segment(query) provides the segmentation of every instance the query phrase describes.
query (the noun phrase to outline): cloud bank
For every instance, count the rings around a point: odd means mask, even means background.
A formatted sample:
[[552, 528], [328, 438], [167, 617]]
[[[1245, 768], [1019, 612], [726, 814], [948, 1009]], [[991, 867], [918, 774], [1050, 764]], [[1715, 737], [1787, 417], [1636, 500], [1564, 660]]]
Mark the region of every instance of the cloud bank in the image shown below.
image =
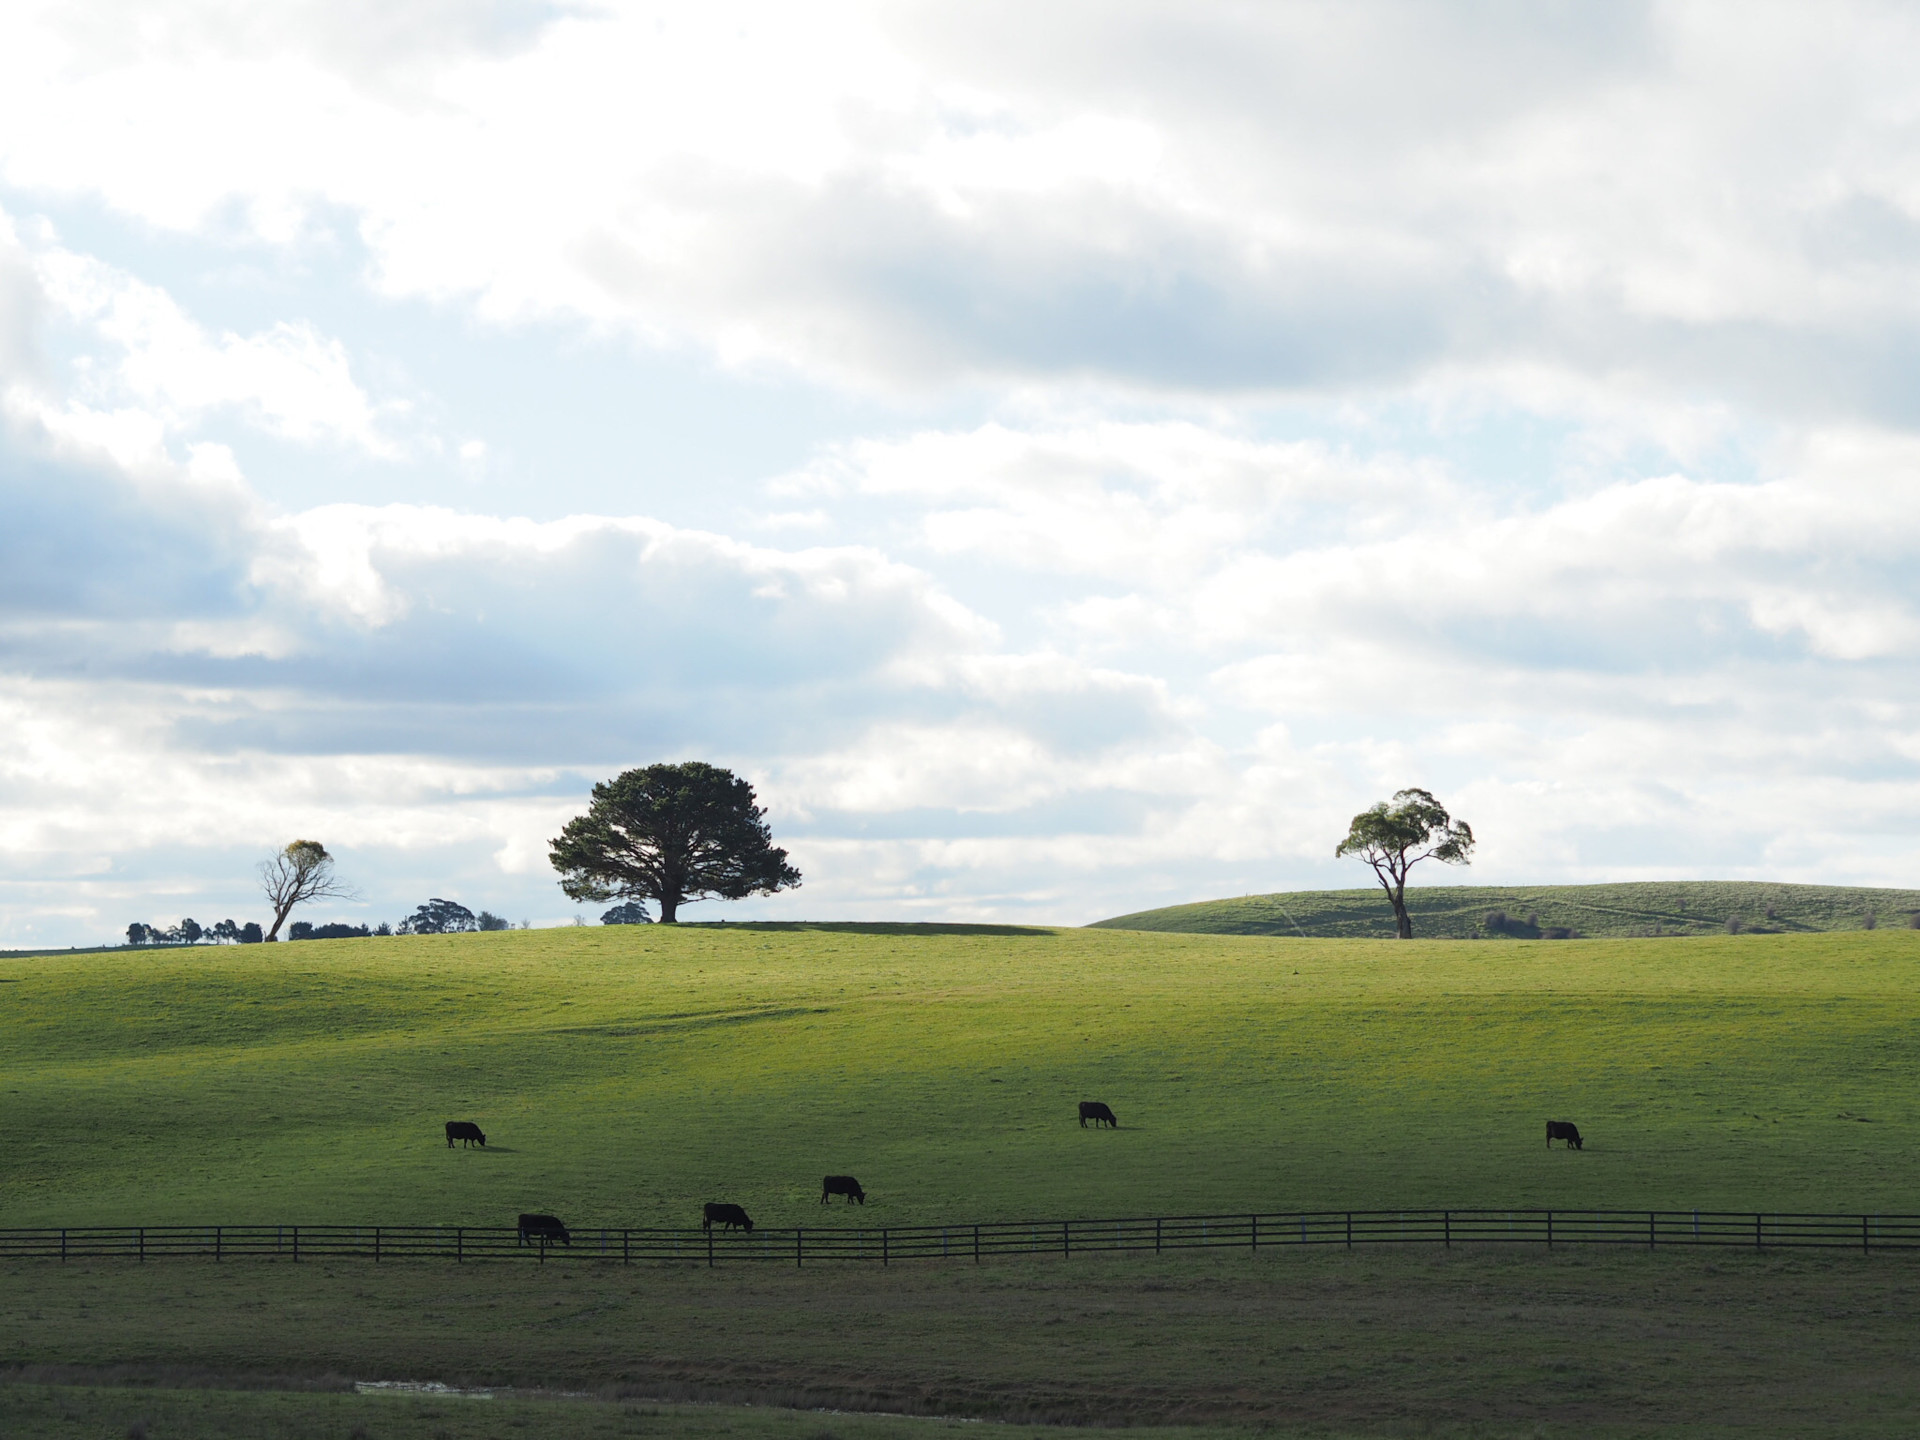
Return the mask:
[[[291, 6], [205, 4], [17, 7], [0, 31], [0, 943], [77, 943], [178, 913], [246, 913], [249, 860], [296, 833], [324, 835], [388, 919], [433, 893], [558, 921], [543, 845], [595, 781], [629, 764], [699, 755], [752, 776], [808, 883], [754, 913], [1078, 920], [1171, 900], [1361, 878], [1330, 859], [1348, 816], [1401, 784], [1433, 787], [1483, 835], [1479, 874], [1533, 881], [1707, 874], [1908, 883], [1916, 857], [1920, 503], [1912, 380], [1920, 235], [1911, 14], [1897, 7], [1755, 8], [1736, 26], [1714, 7], [1064, 6]], [[722, 435], [715, 479], [635, 479], [601, 455], [635, 443], [633, 405], [672, 380], [638, 442]], [[594, 375], [556, 418], [477, 373]]]

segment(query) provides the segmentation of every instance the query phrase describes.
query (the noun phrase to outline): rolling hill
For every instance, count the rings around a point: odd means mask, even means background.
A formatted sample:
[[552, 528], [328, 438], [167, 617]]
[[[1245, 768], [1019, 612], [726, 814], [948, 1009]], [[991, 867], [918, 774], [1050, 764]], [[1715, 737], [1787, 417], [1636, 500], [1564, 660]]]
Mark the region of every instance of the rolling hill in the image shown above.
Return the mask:
[[[1659, 881], [1571, 886], [1410, 886], [1405, 896], [1417, 939], [1649, 938], [1727, 933], [1809, 933], [1911, 926], [1920, 914], [1920, 890], [1780, 884], [1765, 882]], [[1133, 913], [1095, 922], [1090, 928], [1199, 934], [1290, 935], [1319, 938], [1392, 938], [1393, 912], [1378, 886], [1361, 889], [1290, 892], [1212, 900]]]
[[[591, 928], [0, 958], [0, 1224], [509, 1224], [519, 1210], [553, 1211], [576, 1227], [695, 1225], [703, 1200], [742, 1202], [762, 1227], [859, 1228], [978, 1220], [1422, 1206], [1909, 1212], [1915, 1196], [1920, 930], [1656, 939], [1395, 941], [1002, 927], [733, 925]], [[1524, 1247], [1267, 1248], [892, 1264], [605, 1263], [574, 1249], [578, 1262], [8, 1261], [0, 1291], [0, 1433], [296, 1435], [649, 1437], [692, 1433], [661, 1396], [803, 1407], [715, 1414], [736, 1436], [818, 1437], [821, 1407], [1075, 1420], [1241, 1419], [1245, 1435], [1906, 1435], [1914, 1413], [1911, 1255]], [[647, 1405], [541, 1398], [543, 1409], [321, 1393], [346, 1377], [643, 1397]], [[820, 1207], [827, 1172], [857, 1174], [869, 1204]], [[857, 1428], [832, 1417], [845, 1440], [929, 1433], [921, 1418]], [[1075, 1101], [1110, 1102], [1119, 1130], [1079, 1129]], [[1545, 1148], [1546, 1117], [1577, 1121], [1585, 1149]], [[480, 1121], [487, 1148], [447, 1149], [442, 1124]], [[317, 1387], [314, 1394], [256, 1398], [261, 1385]], [[1634, 1423], [1595, 1428], [1599, 1406]]]
[[[1885, 1143], [1913, 1124], [1920, 933], [1914, 930], [1660, 940], [1363, 942], [1076, 929], [727, 925], [379, 938], [0, 960], [0, 1145], [8, 1156], [0, 1225], [199, 1222], [508, 1224], [518, 1211], [552, 1211], [579, 1225], [689, 1226], [710, 1199], [742, 1202], [761, 1224], [866, 1226], [1040, 1217], [1429, 1205], [1908, 1209], [1920, 1170], [1910, 1146]], [[870, 1193], [866, 1207], [819, 1207], [822, 1174], [856, 1174]], [[1583, 1155], [1542, 1148], [1544, 1117], [1575, 1119], [1589, 1138]], [[447, 1149], [447, 1119], [479, 1121], [487, 1149]], [[1110, 1102], [1121, 1129], [1080, 1130], [1079, 1100]]]

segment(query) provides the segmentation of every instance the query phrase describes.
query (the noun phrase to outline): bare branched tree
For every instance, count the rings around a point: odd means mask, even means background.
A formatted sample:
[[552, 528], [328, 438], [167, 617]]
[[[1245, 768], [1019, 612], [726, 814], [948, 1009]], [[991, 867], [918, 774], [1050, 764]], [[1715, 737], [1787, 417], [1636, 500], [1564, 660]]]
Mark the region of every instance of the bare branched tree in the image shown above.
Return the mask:
[[278, 853], [260, 864], [258, 872], [263, 891], [274, 911], [274, 919], [265, 939], [273, 942], [287, 917], [297, 905], [321, 899], [359, 899], [358, 892], [339, 881], [334, 875], [332, 858], [320, 843], [307, 840], [295, 840]]

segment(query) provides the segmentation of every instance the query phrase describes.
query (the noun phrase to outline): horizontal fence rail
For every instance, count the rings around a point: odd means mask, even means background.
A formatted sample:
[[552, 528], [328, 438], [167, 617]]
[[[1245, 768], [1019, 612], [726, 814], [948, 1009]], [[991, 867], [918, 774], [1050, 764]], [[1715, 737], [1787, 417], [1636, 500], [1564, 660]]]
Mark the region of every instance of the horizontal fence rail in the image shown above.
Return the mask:
[[295, 1262], [351, 1257], [379, 1262], [429, 1258], [457, 1262], [514, 1258], [614, 1262], [778, 1262], [972, 1260], [1012, 1255], [1233, 1250], [1311, 1246], [1503, 1244], [1728, 1247], [1758, 1250], [1805, 1248], [1876, 1250], [1920, 1249], [1920, 1216], [1669, 1211], [1467, 1210], [1334, 1211], [893, 1227], [765, 1228], [747, 1231], [574, 1227], [567, 1243], [524, 1240], [516, 1227], [274, 1225], [99, 1227], [0, 1229], [0, 1259], [270, 1259]]

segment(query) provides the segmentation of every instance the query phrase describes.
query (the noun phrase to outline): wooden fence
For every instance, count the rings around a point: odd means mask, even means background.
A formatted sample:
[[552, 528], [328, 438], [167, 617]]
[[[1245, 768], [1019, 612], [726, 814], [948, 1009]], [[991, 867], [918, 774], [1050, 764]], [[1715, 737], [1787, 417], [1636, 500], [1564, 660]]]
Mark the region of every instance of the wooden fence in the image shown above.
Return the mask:
[[567, 1244], [522, 1243], [516, 1227], [300, 1225], [166, 1226], [0, 1229], [0, 1258], [157, 1260], [178, 1257], [302, 1261], [351, 1257], [383, 1261], [428, 1258], [455, 1261], [522, 1258], [609, 1262], [781, 1262], [969, 1260], [1015, 1255], [1275, 1248], [1305, 1246], [1521, 1244], [1722, 1247], [1758, 1250], [1805, 1248], [1887, 1250], [1920, 1248], [1920, 1216], [1609, 1210], [1469, 1210], [1286, 1212], [1282, 1213], [892, 1227], [831, 1226], [741, 1231], [575, 1227]]

